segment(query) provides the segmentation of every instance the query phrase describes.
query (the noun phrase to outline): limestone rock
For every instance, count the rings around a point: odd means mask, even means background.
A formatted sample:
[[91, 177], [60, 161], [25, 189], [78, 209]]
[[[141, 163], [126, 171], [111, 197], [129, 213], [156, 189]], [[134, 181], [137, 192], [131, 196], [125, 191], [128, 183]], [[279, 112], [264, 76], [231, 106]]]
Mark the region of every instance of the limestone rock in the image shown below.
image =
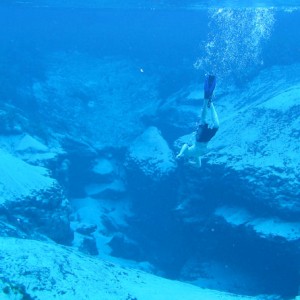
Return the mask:
[[174, 159], [173, 154], [167, 143], [162, 136], [159, 130], [155, 127], [150, 127], [132, 143], [129, 150], [128, 160], [136, 165], [141, 170], [143, 174], [154, 179], [158, 180], [162, 177], [170, 175], [176, 169], [176, 164]]
[[107, 58], [99, 59], [82, 54], [57, 53], [48, 58], [48, 64], [46, 80], [33, 83], [33, 94], [40, 106], [40, 113], [45, 125], [51, 127], [54, 131], [58, 130], [65, 137], [77, 139], [79, 135], [81, 140], [92, 143], [95, 148], [100, 149], [108, 147], [124, 147], [143, 127], [141, 116], [154, 114], [158, 103], [156, 90], [157, 78], [153, 76], [141, 73], [138, 66], [131, 61], [123, 59]]
[[64, 300], [74, 299], [92, 300], [96, 297], [103, 300], [113, 300], [128, 299], [151, 300], [174, 299], [172, 300], [209, 299], [213, 300], [222, 299], [254, 299], [251, 297], [241, 296], [200, 288], [190, 285], [157, 277], [143, 272], [125, 268], [77, 252], [73, 249], [52, 244], [35, 241], [0, 237], [0, 270], [1, 274], [0, 283], [0, 293], [1, 299], [32, 299], [41, 300], [58, 298]]
[[[56, 180], [50, 177], [49, 172], [46, 168], [31, 165], [12, 155], [3, 150], [0, 150], [0, 158], [1, 162], [0, 171], [0, 186], [1, 198], [0, 203], [2, 214], [3, 222], [7, 224], [6, 229], [10, 226], [17, 228], [21, 232], [30, 237], [35, 237], [39, 235], [45, 235], [58, 242], [63, 243], [70, 243], [73, 237], [69, 224], [69, 219], [70, 209], [69, 204]], [[7, 230], [1, 234], [7, 235]]]
[[[300, 211], [300, 192], [298, 188], [300, 181], [299, 171], [300, 165], [299, 153], [300, 149], [299, 139], [300, 133], [299, 129], [300, 119], [299, 114], [300, 82], [287, 82], [280, 80], [275, 84], [279, 74], [292, 72], [292, 70], [281, 70], [274, 68], [270, 74], [262, 73], [256, 80], [249, 89], [226, 98], [226, 102], [229, 102], [228, 107], [220, 113], [221, 123], [220, 129], [216, 136], [211, 143], [211, 154], [209, 162], [211, 166], [218, 165], [224, 167], [224, 172], [230, 172], [240, 178], [243, 186], [247, 188], [248, 194], [256, 201], [262, 201], [283, 211]], [[267, 85], [275, 87], [271, 90], [265, 90]], [[271, 79], [272, 74], [275, 78]], [[274, 84], [270, 83], [272, 79]]]

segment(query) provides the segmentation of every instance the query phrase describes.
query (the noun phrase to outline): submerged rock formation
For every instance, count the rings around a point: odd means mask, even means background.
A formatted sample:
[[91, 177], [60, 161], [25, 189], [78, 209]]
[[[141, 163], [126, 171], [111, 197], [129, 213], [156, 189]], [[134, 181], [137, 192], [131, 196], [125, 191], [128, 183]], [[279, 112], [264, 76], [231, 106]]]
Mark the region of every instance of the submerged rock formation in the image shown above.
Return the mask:
[[80, 253], [73, 249], [36, 241], [0, 237], [0, 269], [1, 273], [0, 280], [0, 293], [1, 299], [34, 299], [39, 300], [60, 298], [58, 299], [74, 299], [87, 300], [91, 299], [114, 300], [132, 300], [136, 299], [147, 300], [159, 300], [170, 299], [174, 300], [215, 299], [254, 299], [250, 297], [241, 296], [200, 288], [190, 285], [157, 277], [143, 272], [121, 267], [115, 264], [90, 257]]
[[300, 147], [299, 142], [299, 109], [300, 83], [284, 78], [292, 78], [294, 72], [298, 72], [296, 67], [283, 69], [276, 68], [261, 73], [246, 91], [224, 98], [224, 107], [229, 102], [229, 109], [222, 110], [221, 114], [224, 118], [218, 135], [211, 144], [212, 155], [208, 163], [214, 165], [224, 166], [225, 169], [236, 173], [242, 185], [246, 188], [245, 197], [249, 197], [251, 202], [259, 202], [271, 207], [281, 213], [291, 213], [300, 214], [299, 189], [300, 178], [297, 171], [300, 166], [299, 154]]
[[[219, 191], [219, 197], [223, 198], [223, 205], [241, 204], [251, 211], [257, 207], [267, 207], [270, 214], [274, 213], [280, 218], [295, 218], [299, 214], [300, 204], [299, 200], [300, 196], [298, 187], [300, 178], [298, 172], [300, 161], [298, 154], [300, 147], [298, 142], [299, 136], [299, 100], [300, 90], [298, 82], [288, 81], [284, 78], [293, 78], [292, 74], [298, 72], [297, 66], [284, 69], [275, 68], [261, 73], [251, 85], [240, 91], [232, 91], [228, 95], [221, 89], [216, 104], [221, 123], [220, 129], [209, 145], [209, 150], [206, 156], [201, 178], [202, 186], [208, 184], [216, 187]], [[197, 171], [192, 169], [190, 176], [194, 176]], [[256, 216], [260, 211], [255, 211]], [[191, 102], [191, 107], [195, 104]], [[216, 193], [215, 189], [212, 193]]]
[[152, 178], [152, 180], [159, 180], [165, 177], [170, 176], [175, 169], [176, 165], [174, 159], [173, 154], [167, 143], [163, 138], [160, 133], [158, 129], [154, 127], [150, 127], [140, 136], [135, 139], [131, 144], [129, 148], [128, 162], [134, 165], [141, 170], [144, 175]]
[[[16, 263], [9, 265], [7, 260], [0, 261], [2, 286], [6, 294], [23, 292], [32, 297], [51, 297], [58, 294], [67, 300], [70, 295], [89, 300], [100, 289], [104, 299], [177, 299], [175, 294], [145, 294], [145, 286], [134, 280], [139, 276], [146, 282], [148, 277], [134, 271], [129, 277], [122, 275], [123, 270], [71, 250], [55, 246], [51, 241], [70, 244], [82, 252], [107, 257], [111, 255], [135, 261], [134, 266], [144, 265], [146, 269], [169, 277], [193, 282], [199, 286], [245, 294], [275, 293], [290, 296], [297, 295], [299, 272], [298, 258], [300, 233], [299, 216], [299, 122], [298, 109], [299, 82], [290, 80], [298, 70], [299, 66], [263, 71], [245, 90], [218, 86], [215, 103], [220, 116], [221, 128], [210, 144], [200, 170], [173, 159], [182, 142], [191, 142], [194, 137], [191, 132], [195, 127], [202, 104], [202, 91], [196, 86], [185, 87], [161, 103], [157, 99], [156, 80], [140, 71], [134, 63], [118, 59], [112, 62], [110, 58], [96, 61], [81, 54], [68, 57], [59, 53], [51, 59], [45, 80], [33, 84], [32, 93], [36, 101], [36, 109], [43, 120], [41, 128], [33, 126], [38, 120], [30, 120], [29, 112], [21, 114], [14, 122], [5, 111], [1, 114], [3, 121], [0, 140], [1, 149], [0, 188], [2, 193], [0, 201], [0, 232], [2, 236], [18, 237], [42, 240], [52, 239], [48, 244], [3, 238], [2, 254], [10, 258], [14, 256], [7, 248], [15, 249]], [[180, 294], [177, 289], [165, 284], [183, 299], [196, 299], [199, 294], [188, 289], [188, 296]], [[35, 260], [20, 256], [22, 246], [35, 254]], [[40, 250], [48, 253], [42, 267], [33, 265], [40, 257]], [[101, 281], [110, 272], [108, 278], [117, 284], [120, 290], [109, 287], [108, 281]], [[63, 287], [62, 279], [67, 279], [76, 286], [75, 290]], [[45, 284], [35, 281], [39, 277], [44, 278], [51, 274], [52, 281]], [[212, 294], [208, 291], [210, 299], [225, 299], [230, 296]], [[101, 279], [94, 277], [99, 269], [105, 270]], [[48, 265], [58, 265], [53, 277]], [[30, 282], [28, 290], [23, 280]], [[81, 271], [85, 267], [93, 273]], [[23, 277], [15, 275], [21, 270]]]
[[[259, 268], [258, 260], [266, 256], [266, 248], [261, 248], [260, 254], [250, 250], [255, 245], [262, 243], [269, 249], [269, 255], [284, 275], [274, 276], [274, 281], [282, 282], [277, 287], [290, 289], [294, 295], [297, 293], [299, 276], [298, 271], [300, 267], [299, 262], [296, 258], [299, 251], [300, 227], [299, 218], [300, 199], [299, 190], [299, 152], [300, 148], [299, 139], [299, 82], [294, 75], [299, 72], [299, 65], [285, 68], [275, 68], [264, 71], [244, 89], [235, 91], [229, 88], [217, 90], [215, 104], [219, 113], [221, 125], [217, 134], [210, 143], [201, 170], [181, 165], [179, 171], [183, 180], [180, 181], [178, 212], [189, 228], [200, 227], [195, 233], [199, 238], [199, 244], [203, 237], [208, 241], [207, 248], [215, 247], [213, 254], [202, 253], [218, 261], [218, 255], [215, 251], [220, 247], [213, 242], [213, 238], [222, 241], [221, 232], [230, 240], [221, 242], [228, 265], [232, 268], [240, 263], [230, 259], [237, 252], [237, 258], [247, 260]], [[188, 96], [192, 93], [188, 90], [182, 99], [182, 92], [169, 103], [171, 113], [174, 106], [185, 113], [187, 104], [195, 113], [193, 100]], [[251, 242], [245, 250], [242, 244], [247, 238]], [[285, 262], [292, 267], [285, 271]], [[163, 113], [167, 115], [168, 108], [164, 107]], [[284, 279], [290, 276], [289, 285]], [[186, 131], [186, 126], [181, 126], [182, 131]], [[196, 253], [196, 260], [202, 261]], [[276, 251], [281, 260], [276, 259]], [[195, 270], [199, 270], [199, 266], [194, 265]], [[243, 270], [251, 269], [250, 265]], [[169, 126], [175, 121], [171, 119]], [[270, 284], [265, 281], [265, 287]], [[201, 102], [198, 97], [199, 108]], [[200, 244], [196, 248], [200, 251]]]
[[2, 230], [1, 234], [9, 236], [18, 236], [36, 238], [43, 238], [48, 237], [57, 242], [66, 244], [70, 243], [73, 237], [69, 222], [70, 209], [69, 204], [56, 180], [49, 176], [49, 171], [45, 168], [31, 165], [1, 149], [0, 153], [1, 165], [0, 169], [1, 197], [0, 206], [2, 218], [1, 217]]

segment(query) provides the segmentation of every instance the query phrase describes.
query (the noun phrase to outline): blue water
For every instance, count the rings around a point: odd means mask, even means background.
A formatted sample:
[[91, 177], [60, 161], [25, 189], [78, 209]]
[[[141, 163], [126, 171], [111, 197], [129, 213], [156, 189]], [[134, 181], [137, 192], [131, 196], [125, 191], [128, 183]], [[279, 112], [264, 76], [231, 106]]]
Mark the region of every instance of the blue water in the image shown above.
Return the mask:
[[[139, 60], [143, 63], [159, 64], [170, 70], [166, 76], [171, 76], [170, 85], [194, 78], [196, 80], [199, 73], [193, 66], [199, 57], [207, 58], [210, 63], [206, 66], [206, 71], [213, 71], [217, 67], [210, 64], [220, 65], [222, 77], [225, 70], [239, 73], [231, 74], [231, 78], [238, 78], [246, 71], [236, 70], [235, 62], [228, 55], [237, 55], [232, 51], [238, 51], [240, 56], [236, 58], [241, 60], [252, 51], [260, 51], [257, 57], [250, 57], [248, 63], [253, 72], [272, 65], [295, 63], [299, 61], [299, 41], [296, 28], [299, 24], [297, 10], [291, 13], [278, 9], [269, 9], [267, 19], [271, 13], [274, 19], [266, 30], [270, 32], [267, 37], [256, 36], [252, 43], [257, 44], [255, 49], [251, 49], [251, 43], [247, 42], [238, 49], [230, 49], [224, 63], [222, 43], [227, 38], [223, 36], [228, 33], [228, 39], [234, 39], [235, 45], [247, 37], [253, 27], [245, 28], [245, 23], [253, 17], [252, 13], [258, 10], [250, 9], [235, 10], [236, 15], [220, 20], [211, 18], [211, 13], [204, 9], [198, 10], [164, 9], [159, 10], [143, 9], [105, 9], [84, 7], [80, 9], [72, 8], [57, 7], [51, 2], [48, 7], [41, 8], [29, 5], [1, 6], [1, 53], [3, 58], [8, 57], [2, 63], [7, 63], [9, 59], [19, 61], [18, 68], [27, 69], [19, 80], [24, 81], [27, 77], [42, 75], [42, 61], [48, 53], [59, 51], [79, 51], [100, 57], [110, 55], [122, 56]], [[220, 39], [208, 55], [206, 47], [213, 37], [207, 35], [216, 34]], [[226, 25], [224, 34], [220, 33], [222, 23]], [[257, 26], [263, 26], [269, 21], [263, 20]], [[243, 23], [234, 19], [245, 18]]]
[[[25, 112], [27, 117], [35, 123], [43, 122], [44, 128], [26, 129], [47, 139], [47, 126], [58, 133], [68, 134], [67, 124], [51, 122], [51, 118], [58, 116], [64, 119], [64, 111], [54, 107], [55, 99], [46, 105], [51, 108], [39, 117], [38, 101], [31, 94], [32, 85], [47, 80], [50, 56], [60, 52], [67, 55], [82, 54], [96, 60], [108, 57], [132, 61], [147, 73], [157, 78], [157, 101], [162, 103], [174, 93], [191, 84], [199, 84], [206, 72], [215, 72], [223, 86], [230, 85], [241, 88], [248, 84], [259, 72], [275, 66], [285, 66], [300, 63], [300, 7], [296, 1], [263, 1], [251, 2], [227, 1], [219, 5], [218, 1], [159, 1], [154, 5], [148, 1], [130, 1], [123, 3], [116, 1], [27, 1], [3, 1], [0, 7], [0, 102], [10, 104]], [[171, 279], [194, 280], [192, 275], [182, 278], [182, 267], [191, 257], [202, 262], [210, 261], [216, 257], [225, 264], [229, 264], [255, 278], [253, 285], [228, 291], [247, 295], [276, 294], [288, 299], [297, 295], [299, 286], [299, 246], [295, 243], [271, 242], [241, 228], [234, 232], [222, 223], [218, 224], [208, 218], [203, 222], [207, 228], [214, 228], [215, 232], [191, 226], [182, 221], [183, 216], [174, 212], [178, 197], [188, 191], [178, 173], [171, 178], [158, 184], [152, 189], [152, 183], [129, 172], [127, 182], [135, 216], [129, 220], [130, 227], [121, 230], [139, 245], [138, 250], [122, 248], [118, 243], [113, 245], [112, 255], [139, 261], [149, 261], [162, 274]], [[72, 143], [65, 148], [70, 150], [69, 159], [73, 163], [69, 180], [65, 187], [69, 198], [85, 197], [84, 186], [89, 183], [88, 166], [92, 157], [83, 157], [73, 152]], [[217, 193], [187, 209], [187, 215], [198, 209], [210, 215], [216, 206], [220, 195]], [[168, 131], [163, 122], [154, 118], [149, 121], [145, 116], [145, 123], [160, 125], [169, 143], [182, 133]], [[119, 149], [109, 149], [122, 165], [125, 154]], [[173, 182], [179, 182], [183, 190], [179, 191]], [[263, 204], [255, 208], [260, 212], [265, 209]], [[196, 187], [192, 196], [198, 197]], [[63, 186], [65, 179], [58, 177]], [[72, 112], [72, 102], [67, 102]], [[90, 120], [81, 120], [84, 125]]]

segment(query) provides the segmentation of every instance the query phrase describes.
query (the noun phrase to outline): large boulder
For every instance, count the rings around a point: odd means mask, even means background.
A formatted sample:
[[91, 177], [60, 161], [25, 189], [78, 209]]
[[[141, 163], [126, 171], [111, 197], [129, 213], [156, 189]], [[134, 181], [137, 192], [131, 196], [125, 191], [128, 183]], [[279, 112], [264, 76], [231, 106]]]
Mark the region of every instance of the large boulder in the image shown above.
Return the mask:
[[169, 175], [173, 173], [176, 167], [176, 164], [174, 158], [173, 153], [169, 147], [168, 144], [162, 136], [159, 130], [155, 127], [150, 127], [142, 133], [143, 134], [136, 138], [130, 146], [129, 148], [128, 159], [128, 163], [136, 167], [140, 170], [142, 174], [154, 180], [158, 180]]
[[69, 204], [56, 180], [49, 175], [49, 170], [43, 167], [31, 165], [3, 150], [0, 150], [0, 158], [1, 162], [0, 171], [0, 186], [1, 196], [0, 200], [1, 220], [2, 228], [1, 235], [11, 236], [9, 235], [37, 238], [43, 238], [48, 237], [60, 243], [70, 243], [73, 237], [69, 222], [70, 209]]

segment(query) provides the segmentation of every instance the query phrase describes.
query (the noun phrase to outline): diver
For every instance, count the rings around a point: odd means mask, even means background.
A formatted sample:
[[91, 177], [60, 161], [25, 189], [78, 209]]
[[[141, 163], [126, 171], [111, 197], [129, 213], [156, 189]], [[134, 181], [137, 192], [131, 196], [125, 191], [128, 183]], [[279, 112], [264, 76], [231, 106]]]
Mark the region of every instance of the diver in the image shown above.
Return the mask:
[[[219, 128], [219, 119], [212, 100], [216, 83], [216, 76], [212, 75], [206, 75], [204, 85], [204, 100], [203, 105], [200, 122], [197, 129], [195, 137], [195, 141], [193, 145], [184, 144], [176, 158], [184, 157], [187, 158], [189, 163], [196, 165], [201, 168], [201, 159], [203, 155], [207, 152], [207, 145], [210, 140], [214, 137]], [[209, 123], [207, 119], [208, 110], [210, 113], [210, 118]]]

